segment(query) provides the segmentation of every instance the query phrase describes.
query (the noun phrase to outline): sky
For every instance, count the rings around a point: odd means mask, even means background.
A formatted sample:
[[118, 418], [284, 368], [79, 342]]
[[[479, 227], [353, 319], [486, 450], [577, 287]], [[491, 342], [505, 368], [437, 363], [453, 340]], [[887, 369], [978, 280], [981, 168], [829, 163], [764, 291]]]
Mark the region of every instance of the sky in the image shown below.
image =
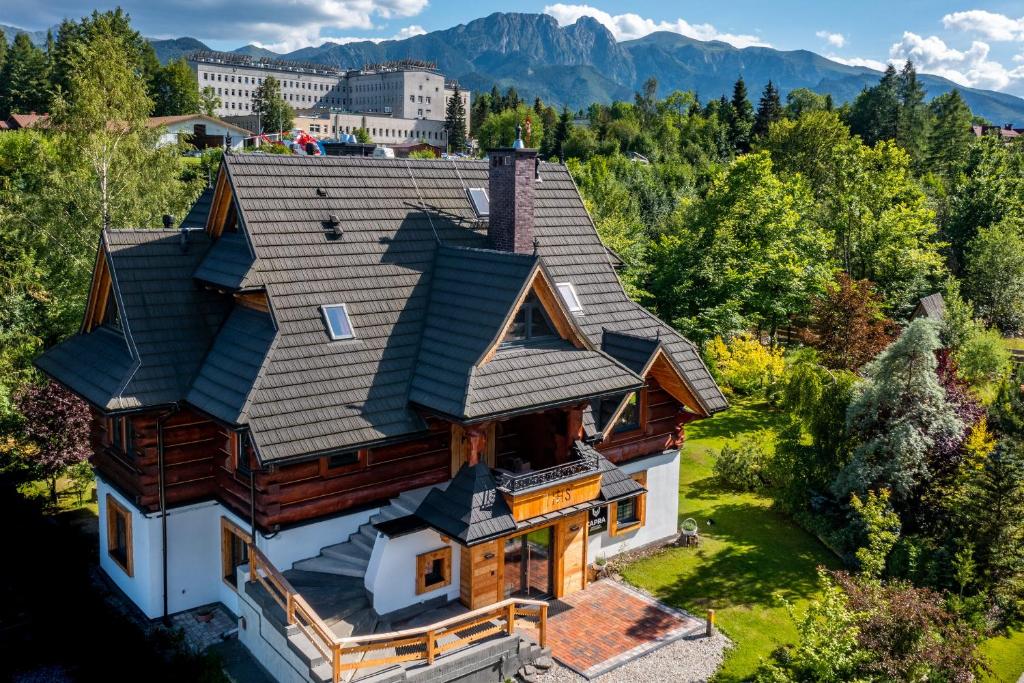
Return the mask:
[[955, 2], [947, 0], [852, 0], [815, 2], [791, 0], [733, 0], [726, 2], [683, 0], [588, 0], [584, 3], [519, 0], [477, 0], [471, 3], [449, 0], [171, 0], [120, 0], [108, 6], [73, 0], [50, 0], [32, 3], [7, 2], [0, 4], [0, 23], [36, 30], [50, 27], [65, 17], [76, 18], [96, 8], [107, 9], [119, 4], [132, 15], [135, 26], [146, 36], [161, 38], [192, 36], [217, 49], [232, 49], [250, 42], [282, 53], [328, 41], [380, 40], [401, 38], [450, 27], [499, 11], [545, 12], [566, 26], [581, 16], [592, 16], [605, 25], [620, 40], [634, 39], [658, 30], [674, 31], [694, 38], [723, 40], [740, 47], [763, 45], [785, 50], [807, 49], [842, 62], [882, 69], [886, 63], [913, 59], [921, 72], [938, 74], [962, 85], [1003, 91], [1024, 96], [1024, 4], [1021, 0], [990, 2]]

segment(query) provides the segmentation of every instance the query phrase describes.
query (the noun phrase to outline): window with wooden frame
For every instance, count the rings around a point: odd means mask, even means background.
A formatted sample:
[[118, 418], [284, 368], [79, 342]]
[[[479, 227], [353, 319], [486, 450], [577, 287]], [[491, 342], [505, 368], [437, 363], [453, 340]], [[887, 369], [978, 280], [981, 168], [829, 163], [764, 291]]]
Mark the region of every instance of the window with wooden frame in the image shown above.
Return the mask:
[[[603, 399], [601, 403], [601, 423], [604, 427], [605, 433], [620, 434], [637, 431], [643, 428], [645, 422], [644, 417], [646, 402], [646, 390], [641, 390], [630, 393], [625, 399], [626, 404], [622, 405], [622, 398], [614, 399]], [[616, 418], [616, 411], [621, 404], [622, 406]], [[614, 424], [608, 423], [614, 419]]]
[[221, 517], [221, 540], [222, 578], [231, 588], [237, 590], [238, 582], [238, 568], [249, 563], [249, 545], [251, 541], [251, 536], [227, 518]]
[[118, 502], [111, 494], [107, 494], [106, 500], [107, 536], [107, 546], [108, 554], [114, 561], [129, 577], [133, 576], [132, 521], [132, 516], [129, 510]]
[[452, 579], [452, 546], [446, 546], [439, 549], [418, 555], [416, 565], [417, 576], [416, 581], [416, 594], [418, 595], [436, 590], [449, 585]]
[[[635, 531], [643, 527], [646, 522], [646, 491], [635, 496], [614, 502], [609, 506], [608, 517], [608, 530], [610, 537]], [[647, 471], [631, 474], [632, 479], [645, 488], [647, 484]]]
[[320, 473], [322, 477], [333, 477], [347, 474], [362, 469], [365, 459], [367, 450], [354, 450], [331, 454], [320, 459]]

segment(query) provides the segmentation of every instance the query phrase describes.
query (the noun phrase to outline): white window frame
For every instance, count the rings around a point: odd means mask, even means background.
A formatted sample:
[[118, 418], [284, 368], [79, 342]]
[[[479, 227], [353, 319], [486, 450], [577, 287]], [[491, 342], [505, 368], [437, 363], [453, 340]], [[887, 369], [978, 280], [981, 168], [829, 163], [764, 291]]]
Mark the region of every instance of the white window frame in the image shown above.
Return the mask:
[[[329, 335], [332, 341], [355, 339], [355, 329], [350, 315], [347, 309], [347, 304], [342, 303], [336, 304], [325, 304], [321, 306], [321, 313]], [[335, 333], [328, 314], [328, 309], [334, 309], [341, 308], [352, 334], [346, 335], [336, 335]]]
[[[563, 301], [566, 305], [569, 311], [575, 313], [583, 314], [583, 307], [577, 292], [572, 282], [557, 282], [556, 286]], [[567, 287], [570, 291], [575, 305], [566, 297], [563, 287]]]

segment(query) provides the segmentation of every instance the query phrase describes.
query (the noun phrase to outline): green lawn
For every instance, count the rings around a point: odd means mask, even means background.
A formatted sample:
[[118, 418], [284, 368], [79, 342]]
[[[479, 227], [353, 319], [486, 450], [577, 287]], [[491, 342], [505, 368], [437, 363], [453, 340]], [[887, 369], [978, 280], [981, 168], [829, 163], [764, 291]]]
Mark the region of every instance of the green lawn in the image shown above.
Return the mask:
[[735, 643], [718, 678], [726, 682], [747, 679], [759, 664], [777, 645], [795, 640], [795, 630], [780, 595], [801, 611], [816, 592], [817, 565], [838, 566], [838, 560], [817, 540], [784, 516], [770, 509], [771, 501], [763, 496], [722, 490], [715, 482], [708, 449], [716, 450], [746, 433], [779, 427], [782, 417], [763, 402], [738, 399], [726, 413], [687, 426], [687, 442], [681, 457], [680, 518], [694, 517], [700, 524], [703, 540], [700, 549], [672, 548], [623, 568], [622, 574], [627, 580], [655, 594], [663, 600], [701, 617], [709, 607], [716, 610], [718, 625]]
[[986, 676], [984, 680], [1001, 683], [1015, 683], [1024, 671], [1024, 630], [1011, 631], [1009, 636], [990, 639], [981, 646], [981, 651], [985, 655], [992, 670], [992, 676]]

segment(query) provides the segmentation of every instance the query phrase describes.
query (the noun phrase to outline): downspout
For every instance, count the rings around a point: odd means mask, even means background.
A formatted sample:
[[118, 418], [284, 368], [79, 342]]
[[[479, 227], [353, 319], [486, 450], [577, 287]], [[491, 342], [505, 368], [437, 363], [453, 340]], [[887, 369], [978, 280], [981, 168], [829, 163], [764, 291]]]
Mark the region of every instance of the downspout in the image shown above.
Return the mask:
[[164, 421], [180, 409], [176, 403], [172, 409], [160, 415], [157, 419], [157, 448], [158, 470], [158, 496], [161, 521], [162, 587], [162, 621], [169, 626], [168, 605], [169, 601], [168, 590], [168, 539], [165, 478], [164, 427]]

